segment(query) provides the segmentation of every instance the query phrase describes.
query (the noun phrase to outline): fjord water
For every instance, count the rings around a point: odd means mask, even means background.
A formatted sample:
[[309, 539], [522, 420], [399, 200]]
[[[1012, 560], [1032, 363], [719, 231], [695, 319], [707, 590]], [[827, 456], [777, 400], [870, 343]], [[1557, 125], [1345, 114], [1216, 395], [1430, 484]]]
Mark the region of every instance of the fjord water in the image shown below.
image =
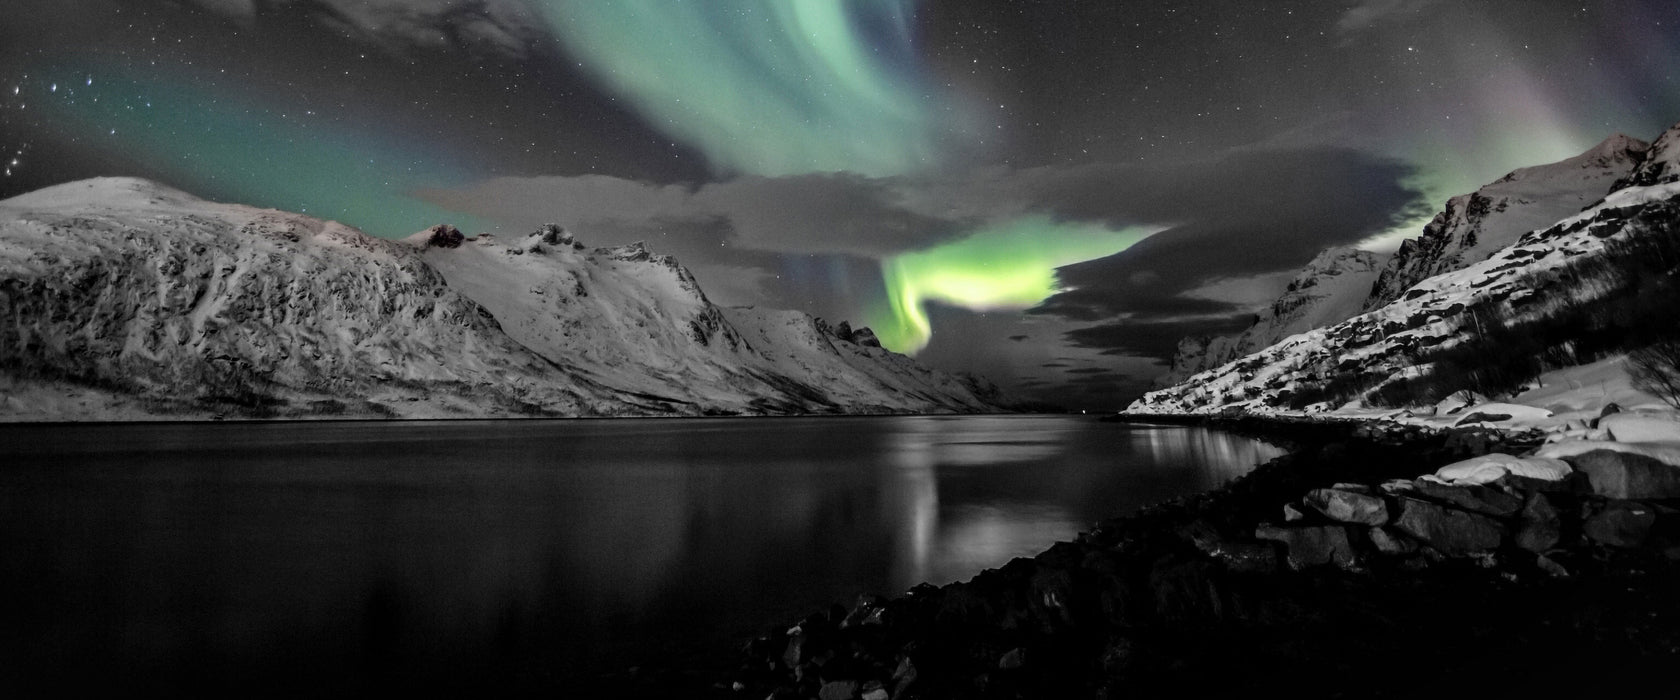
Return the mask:
[[918, 582], [948, 583], [1039, 551], [1100, 521], [1172, 497], [1212, 489], [1281, 452], [1271, 445], [1197, 428], [1128, 426], [1069, 416], [942, 417], [0, 426], [0, 689], [354, 692], [402, 688], [435, 690], [563, 688], [576, 679], [724, 659], [743, 638], [864, 592], [897, 595]]

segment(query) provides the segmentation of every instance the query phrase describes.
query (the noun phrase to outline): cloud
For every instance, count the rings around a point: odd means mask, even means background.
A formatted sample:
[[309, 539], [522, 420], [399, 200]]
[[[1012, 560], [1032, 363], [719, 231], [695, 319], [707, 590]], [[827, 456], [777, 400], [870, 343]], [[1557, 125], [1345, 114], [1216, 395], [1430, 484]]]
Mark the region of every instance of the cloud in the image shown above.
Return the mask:
[[1065, 336], [1076, 346], [1101, 350], [1103, 354], [1150, 358], [1165, 360], [1171, 358], [1180, 340], [1190, 335], [1205, 334], [1226, 334], [1238, 332], [1252, 324], [1254, 320], [1253, 314], [1237, 314], [1219, 317], [1135, 322], [1120, 322], [1091, 326], [1070, 331]]
[[[1416, 216], [1424, 207], [1423, 194], [1408, 185], [1416, 171], [1405, 163], [1347, 148], [1248, 148], [1219, 157], [1158, 165], [1100, 164], [1024, 169], [991, 168], [958, 176], [874, 177], [840, 173], [772, 177], [750, 176], [703, 184], [661, 184], [600, 175], [495, 178], [461, 189], [424, 191], [419, 196], [432, 204], [497, 222], [509, 233], [530, 230], [548, 220], [565, 224], [588, 242], [604, 245], [642, 240], [696, 268], [730, 269], [740, 302], [813, 309], [823, 297], [851, 296], [850, 313], [873, 308], [883, 293], [879, 261], [931, 248], [1024, 219], [1048, 221], [1068, 235], [1170, 226], [1117, 254], [1057, 268], [1055, 293], [1033, 310], [1035, 317], [1106, 328], [1136, 328], [1133, 338], [1107, 330], [1091, 330], [1068, 336], [1075, 343], [1100, 351], [1133, 352], [1160, 359], [1186, 334], [1236, 331], [1253, 303], [1206, 294], [1214, 281], [1272, 275], [1297, 268], [1325, 247], [1352, 244]], [[1000, 344], [1017, 331], [986, 336]], [[749, 299], [755, 286], [766, 296]]]
[[1181, 222], [1116, 255], [1063, 267], [1057, 273], [1068, 290], [1047, 300], [1034, 312], [1087, 321], [1123, 320], [1132, 324], [1199, 318], [1216, 320], [1237, 315], [1243, 305], [1197, 293], [1214, 280], [1257, 276], [1294, 269], [1326, 247], [1352, 244], [1414, 217], [1426, 208], [1423, 194], [1407, 184], [1416, 171], [1406, 164], [1347, 149], [1317, 148], [1287, 151], [1243, 151], [1223, 159], [1158, 170], [1106, 167], [1042, 176], [1037, 196], [1042, 206], [1062, 217], [1121, 221], [1139, 218]]
[[397, 53], [465, 49], [514, 58], [526, 57], [533, 43], [547, 35], [547, 29], [522, 0], [186, 0], [206, 10], [219, 14], [248, 26], [271, 17], [301, 17]]
[[1440, 0], [1362, 0], [1342, 14], [1335, 24], [1335, 29], [1342, 33], [1352, 33], [1374, 28], [1378, 25], [1396, 21], [1418, 13], [1430, 6], [1437, 4]]
[[959, 235], [969, 222], [925, 215], [907, 208], [900, 200], [899, 181], [840, 173], [771, 177], [750, 176], [700, 185], [658, 184], [600, 175], [495, 178], [464, 189], [421, 192], [426, 200], [461, 212], [498, 221], [514, 230], [526, 230], [545, 222], [559, 222], [588, 236], [592, 230], [612, 234], [629, 229], [652, 230], [684, 236], [704, 235], [708, 242], [741, 250], [795, 254], [841, 254], [878, 259], [906, 251], [926, 248]]

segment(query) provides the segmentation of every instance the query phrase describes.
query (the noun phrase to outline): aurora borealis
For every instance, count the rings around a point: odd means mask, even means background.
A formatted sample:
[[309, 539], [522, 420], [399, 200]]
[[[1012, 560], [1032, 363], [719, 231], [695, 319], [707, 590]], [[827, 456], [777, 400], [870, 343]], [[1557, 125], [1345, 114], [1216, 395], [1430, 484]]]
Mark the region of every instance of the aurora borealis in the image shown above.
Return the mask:
[[892, 314], [879, 316], [892, 320], [874, 328], [884, 345], [913, 352], [926, 346], [933, 330], [924, 307], [927, 302], [941, 302], [978, 311], [1025, 310], [1040, 303], [1057, 291], [1055, 271], [1057, 267], [1118, 253], [1154, 231], [1133, 229], [1118, 232], [1096, 225], [1071, 226], [1059, 224], [1043, 216], [1035, 216], [980, 230], [965, 238], [926, 249], [893, 256], [882, 263]]
[[994, 0], [705, 0], [25, 0], [8, 4], [0, 29], [0, 198], [80, 177], [147, 176], [207, 198], [303, 211], [393, 238], [445, 220], [471, 230], [514, 234], [543, 221], [562, 221], [592, 246], [641, 240], [684, 261], [719, 302], [779, 306], [874, 326], [887, 344], [951, 369], [977, 370], [1012, 388], [1072, 405], [1107, 406], [1144, 388], [1180, 335], [1228, 329], [1277, 292], [1287, 273], [1327, 245], [1391, 246], [1419, 229], [1443, 201], [1518, 168], [1570, 156], [1619, 131], [1647, 140], [1680, 118], [1680, 5], [1664, 0], [1610, 0], [1589, 4], [1536, 0], [1378, 0], [1141, 4]]
[[950, 119], [930, 78], [922, 71], [912, 43], [912, 4], [906, 0], [875, 0], [851, 3], [724, 0], [701, 2], [556, 0], [536, 3], [580, 67], [634, 104], [651, 128], [698, 148], [715, 170], [770, 176], [841, 171], [874, 176], [900, 174], [937, 165]]

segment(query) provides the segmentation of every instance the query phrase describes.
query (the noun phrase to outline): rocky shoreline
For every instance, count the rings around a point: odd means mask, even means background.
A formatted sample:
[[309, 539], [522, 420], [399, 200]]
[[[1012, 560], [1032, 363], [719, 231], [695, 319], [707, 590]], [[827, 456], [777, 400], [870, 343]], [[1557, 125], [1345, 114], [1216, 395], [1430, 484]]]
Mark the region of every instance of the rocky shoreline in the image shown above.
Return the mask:
[[924, 584], [897, 599], [862, 598], [771, 631], [744, 646], [737, 670], [709, 684], [716, 697], [893, 700], [904, 698], [1099, 698], [1274, 691], [1297, 697], [1408, 697], [1495, 689], [1504, 693], [1636, 689], [1676, 668], [1680, 652], [1680, 493], [1649, 463], [1603, 450], [1556, 458], [1476, 457], [1527, 454], [1543, 444], [1544, 434], [1473, 426], [1437, 430], [1415, 425], [1253, 417], [1124, 416], [1128, 422], [1193, 424], [1285, 442], [1295, 449], [1214, 492], [1177, 500], [1103, 523], [1075, 540], [942, 588]]

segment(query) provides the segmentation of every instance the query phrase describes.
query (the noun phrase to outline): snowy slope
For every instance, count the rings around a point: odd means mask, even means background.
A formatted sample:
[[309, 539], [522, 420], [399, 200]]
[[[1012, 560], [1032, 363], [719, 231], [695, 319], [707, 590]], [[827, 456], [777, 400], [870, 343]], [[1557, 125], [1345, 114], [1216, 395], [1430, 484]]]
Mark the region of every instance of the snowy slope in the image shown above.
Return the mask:
[[707, 299], [690, 273], [669, 256], [653, 254], [640, 243], [614, 248], [587, 248], [559, 227], [549, 226], [528, 236], [505, 240], [484, 235], [464, 240], [451, 231], [436, 229], [405, 239], [456, 288], [491, 310], [510, 336], [544, 357], [607, 385], [730, 412], [807, 412], [959, 410], [988, 410], [988, 403], [960, 378], [924, 368], [905, 356], [890, 352], [850, 331], [849, 325], [836, 328], [801, 312], [718, 308]]
[[[781, 374], [765, 379], [779, 365], [753, 350], [675, 262], [637, 248], [584, 252], [552, 230], [535, 233], [515, 255], [493, 238], [466, 239], [453, 248], [378, 239], [340, 225], [296, 214], [209, 202], [147, 181], [104, 177], [57, 186], [0, 202], [0, 418], [40, 420], [229, 415], [315, 416], [657, 415], [738, 412], [987, 410], [991, 406], [960, 378], [927, 371], [897, 384], [844, 375], [858, 384], [824, 389], [814, 401], [804, 394], [832, 377]], [[882, 356], [869, 371], [900, 372], [908, 358]]]
[[1197, 373], [1223, 364], [1269, 346], [1289, 336], [1350, 318], [1361, 311], [1361, 306], [1380, 270], [1384, 258], [1376, 253], [1340, 246], [1322, 251], [1295, 275], [1283, 294], [1259, 314], [1253, 326], [1236, 335], [1224, 336], [1194, 336], [1181, 341], [1172, 362], [1172, 371], [1158, 381], [1158, 385], [1175, 384]]
[[1511, 244], [1527, 232], [1547, 226], [1598, 201], [1638, 166], [1651, 144], [1618, 134], [1577, 156], [1551, 164], [1519, 169], [1475, 192], [1452, 198], [1417, 238], [1404, 242], [1380, 273], [1362, 307], [1367, 311], [1394, 301], [1419, 282], [1432, 276], [1466, 267]]
[[[1503, 303], [1512, 317], [1521, 317], [1525, 306], [1534, 301], [1534, 291], [1520, 284], [1527, 275], [1561, 267], [1576, 258], [1602, 251], [1606, 240], [1651, 228], [1680, 226], [1680, 173], [1669, 168], [1654, 184], [1622, 188], [1585, 211], [1529, 233], [1487, 259], [1464, 268], [1427, 278], [1407, 290], [1399, 300], [1335, 325], [1292, 336], [1264, 350], [1190, 377], [1187, 382], [1146, 395], [1127, 409], [1136, 413], [1212, 412], [1228, 408], [1264, 411], [1280, 410], [1289, 391], [1339, 375], [1354, 374], [1373, 377], [1395, 377], [1412, 370], [1411, 359], [1416, 353], [1456, 343], [1463, 335], [1464, 311], [1482, 303]], [[1651, 149], [1649, 158], [1671, 162], [1680, 149], [1680, 139], [1669, 138], [1680, 130], [1679, 125], [1657, 143], [1670, 146]]]

